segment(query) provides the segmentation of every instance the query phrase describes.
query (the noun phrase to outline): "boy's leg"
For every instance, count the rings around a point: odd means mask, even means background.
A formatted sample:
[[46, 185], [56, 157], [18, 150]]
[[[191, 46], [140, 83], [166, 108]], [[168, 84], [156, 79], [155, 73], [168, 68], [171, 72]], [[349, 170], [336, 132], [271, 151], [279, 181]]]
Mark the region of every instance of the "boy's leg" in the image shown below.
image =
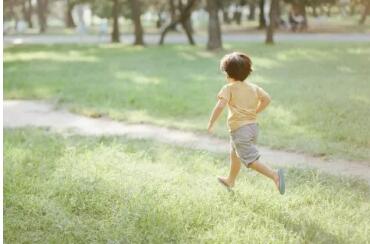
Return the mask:
[[239, 158], [238, 158], [236, 153], [234, 149], [231, 149], [230, 154], [230, 167], [229, 176], [227, 177], [219, 177], [219, 179], [225, 182], [228, 186], [233, 187], [235, 183], [236, 178], [239, 172], [241, 167], [241, 163]]
[[268, 177], [274, 181], [277, 187], [279, 187], [279, 177], [276, 171], [275, 171], [268, 166], [262, 163], [257, 160], [256, 161], [250, 164], [249, 163], [249, 168], [251, 168], [256, 171]]

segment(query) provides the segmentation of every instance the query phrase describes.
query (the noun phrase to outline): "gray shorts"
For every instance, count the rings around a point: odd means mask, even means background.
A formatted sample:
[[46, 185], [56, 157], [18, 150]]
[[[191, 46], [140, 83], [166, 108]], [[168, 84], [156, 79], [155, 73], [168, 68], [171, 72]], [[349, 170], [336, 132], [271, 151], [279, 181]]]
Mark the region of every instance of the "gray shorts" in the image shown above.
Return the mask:
[[258, 150], [255, 145], [257, 140], [258, 132], [258, 127], [257, 123], [252, 123], [254, 124], [249, 124], [242, 126], [234, 131], [233, 130], [230, 134], [231, 147], [234, 150], [241, 161], [243, 163], [248, 167], [250, 164], [259, 159], [260, 156]]

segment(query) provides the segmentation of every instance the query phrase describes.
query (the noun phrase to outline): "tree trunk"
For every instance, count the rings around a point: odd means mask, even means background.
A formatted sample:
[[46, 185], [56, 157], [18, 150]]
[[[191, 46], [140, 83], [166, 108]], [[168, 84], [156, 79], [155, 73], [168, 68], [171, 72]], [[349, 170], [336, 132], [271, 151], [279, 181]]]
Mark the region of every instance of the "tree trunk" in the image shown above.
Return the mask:
[[[176, 20], [176, 9], [174, 0], [170, 0], [169, 3], [170, 1], [170, 13], [171, 23], [175, 22]], [[175, 24], [172, 28], [171, 26], [171, 30], [174, 30], [175, 32], [177, 25], [178, 24]]]
[[365, 2], [366, 5], [363, 13], [359, 22], [360, 25], [363, 25], [365, 22], [367, 17], [370, 13], [370, 0], [367, 0], [366, 4]]
[[329, 4], [328, 7], [327, 12], [327, 16], [330, 17], [331, 16], [331, 12], [332, 4]]
[[270, 19], [268, 27], [266, 31], [266, 44], [273, 44], [274, 42], [274, 29], [275, 29], [277, 13], [279, 1], [277, 0], [271, 0], [270, 10], [269, 17]]
[[40, 33], [44, 33], [46, 31], [47, 25], [47, 0], [37, 0], [37, 8], [39, 24], [39, 31]]
[[262, 29], [266, 27], [266, 23], [264, 11], [265, 0], [259, 0], [259, 29]]
[[219, 6], [217, 1], [211, 0], [207, 0], [207, 9], [209, 14], [208, 29], [208, 36], [207, 49], [210, 50], [222, 49], [222, 46], [221, 31], [218, 13], [219, 11]]
[[191, 45], [194, 45], [195, 43], [192, 37], [192, 33], [187, 30], [187, 28], [185, 29], [184, 24], [187, 20], [188, 19], [190, 18], [192, 9], [195, 4], [198, 1], [196, 0], [190, 0], [186, 3], [188, 4], [182, 9], [179, 17], [174, 19], [174, 21], [167, 25], [162, 32], [160, 38], [159, 45], [161, 45], [164, 43], [164, 39], [169, 30], [170, 30], [179, 23], [181, 23], [182, 24], [184, 28], [187, 36]]
[[76, 25], [73, 18], [72, 14], [72, 10], [73, 10], [75, 4], [71, 3], [71, 1], [69, 0], [67, 0], [66, 7], [65, 20], [65, 24], [67, 28], [75, 28], [76, 26]]
[[278, 1], [278, 4], [276, 6], [276, 15], [274, 21], [275, 19], [275, 28], [279, 28], [281, 24], [281, 10], [280, 1]]
[[350, 16], [353, 16], [355, 14], [356, 10], [356, 3], [353, 3], [351, 0], [350, 7]]
[[24, 18], [25, 19], [27, 23], [29, 28], [33, 28], [32, 15], [32, 5], [31, 0], [23, 0], [22, 3], [22, 11]]
[[312, 9], [312, 13], [313, 17], [318, 17], [316, 4], [313, 4]]
[[162, 7], [158, 10], [157, 14], [158, 20], [157, 18], [156, 24], [156, 28], [158, 28], [158, 29], [162, 27], [163, 22], [164, 22], [162, 14], [163, 14], [164, 10], [164, 8]]
[[135, 34], [135, 38], [134, 45], [144, 45], [143, 34], [143, 30], [141, 22], [141, 13], [140, 4], [139, 0], [130, 0], [130, 4], [132, 13], [132, 19], [134, 23]]
[[303, 17], [303, 21], [297, 25], [298, 30], [301, 31], [306, 30], [308, 26], [307, 16], [306, 7], [305, 3], [300, 2], [298, 3], [293, 3], [292, 6], [296, 15], [301, 16]]
[[249, 21], [255, 20], [255, 13], [256, 5], [255, 0], [251, 0], [249, 4], [249, 8], [250, 12], [249, 13], [248, 20], [251, 20]]
[[191, 26], [189, 24], [188, 20], [184, 20], [186, 21], [181, 22], [181, 24], [183, 28], [184, 29], [189, 42], [189, 44], [194, 45], [195, 45], [195, 42], [193, 38]]
[[301, 9], [303, 17], [303, 30], [306, 30], [308, 27], [308, 23], [307, 16], [306, 7], [304, 3], [302, 4], [301, 5]]
[[242, 14], [240, 10], [240, 5], [237, 5], [234, 11], [233, 15], [233, 19], [237, 25], [240, 25], [241, 23], [241, 18]]
[[225, 9], [224, 8], [222, 12], [223, 16], [223, 22], [226, 24], [230, 24], [231, 22], [228, 11]]
[[18, 17], [15, 11], [14, 10], [14, 4], [13, 0], [10, 0], [9, 3], [9, 14], [11, 19], [14, 19], [14, 30], [17, 31], [18, 21]]
[[120, 38], [119, 23], [118, 24], [120, 6], [119, 5], [119, 0], [113, 0], [112, 12], [113, 24], [113, 29], [111, 35], [111, 42], [114, 43], [118, 43], [120, 42]]
[[[192, 22], [190, 17], [186, 19], [182, 25], [185, 31], [189, 32], [189, 33], [193, 34]], [[179, 0], [178, 2], [178, 6], [181, 13], [184, 9], [184, 7], [182, 1], [182, 0]]]

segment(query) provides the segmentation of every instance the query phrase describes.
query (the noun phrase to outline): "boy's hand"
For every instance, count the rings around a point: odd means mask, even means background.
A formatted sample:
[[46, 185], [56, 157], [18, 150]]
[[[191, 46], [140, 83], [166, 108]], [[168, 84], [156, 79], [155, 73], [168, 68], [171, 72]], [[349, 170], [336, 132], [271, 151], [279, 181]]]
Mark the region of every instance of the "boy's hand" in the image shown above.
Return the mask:
[[208, 123], [207, 129], [208, 133], [212, 133], [212, 129], [213, 125], [210, 123]]
[[217, 119], [223, 110], [227, 103], [228, 102], [224, 99], [219, 99], [212, 112], [210, 119], [208, 123], [208, 127], [207, 129], [209, 133], [212, 133], [212, 128], [214, 124], [214, 123]]

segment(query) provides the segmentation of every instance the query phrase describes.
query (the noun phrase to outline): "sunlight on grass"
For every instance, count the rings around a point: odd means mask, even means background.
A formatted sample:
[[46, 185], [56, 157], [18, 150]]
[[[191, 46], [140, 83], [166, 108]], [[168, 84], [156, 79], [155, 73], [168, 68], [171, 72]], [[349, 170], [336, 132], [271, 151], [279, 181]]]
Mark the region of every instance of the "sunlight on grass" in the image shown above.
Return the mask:
[[347, 73], [352, 74], [355, 72], [351, 67], [345, 66], [337, 66], [337, 70], [343, 73]]
[[193, 61], [197, 59], [195, 56], [185, 52], [181, 52], [179, 53], [180, 57], [181, 57], [186, 60]]
[[254, 70], [258, 70], [259, 67], [270, 69], [268, 68], [275, 68], [281, 65], [281, 63], [279, 63], [274, 60], [268, 58], [254, 57], [252, 61], [253, 63], [253, 68]]
[[25, 53], [21, 53], [10, 55], [4, 55], [4, 58], [5, 62], [26, 61], [49, 61], [70, 62], [97, 62], [98, 58], [94, 56], [92, 56], [86, 55], [80, 52], [74, 51], [70, 51], [66, 53], [54, 52], [48, 51], [46, 52], [37, 52]]
[[362, 103], [369, 104], [370, 106], [370, 98], [367, 96], [357, 96], [359, 95], [355, 96], [357, 95], [353, 96], [352, 95], [351, 99]]
[[350, 54], [357, 54], [361, 55], [366, 54], [370, 54], [370, 49], [366, 48], [357, 47], [355, 48], [350, 48], [346, 51]]
[[139, 84], [144, 84], [142, 85], [149, 84], [159, 84], [161, 81], [161, 79], [157, 77], [150, 77], [146, 75], [141, 74], [137, 72], [130, 72], [124, 71], [120, 71], [115, 73], [115, 79], [121, 80], [124, 82], [131, 82]]
[[88, 242], [163, 243], [171, 242], [190, 243], [234, 243], [238, 242], [263, 243], [365, 243], [370, 237], [370, 200], [369, 188], [365, 183], [321, 174], [316, 171], [291, 169], [287, 170], [287, 193], [283, 196], [279, 195], [271, 181], [245, 168], [241, 171], [234, 193], [230, 193], [218, 184], [215, 177], [228, 171], [227, 157], [194, 150], [184, 149], [149, 141], [129, 140], [116, 137], [63, 137], [40, 130], [28, 129], [24, 130], [6, 130], [4, 145], [4, 234], [6, 243], [35, 242], [84, 243]]
[[317, 50], [310, 48], [306, 48], [304, 49], [298, 49], [284, 50], [279, 52], [276, 56], [278, 60], [283, 61], [299, 60], [316, 61], [319, 59], [322, 61], [325, 60], [333, 60], [335, 59], [334, 55], [329, 54], [321, 50]]

